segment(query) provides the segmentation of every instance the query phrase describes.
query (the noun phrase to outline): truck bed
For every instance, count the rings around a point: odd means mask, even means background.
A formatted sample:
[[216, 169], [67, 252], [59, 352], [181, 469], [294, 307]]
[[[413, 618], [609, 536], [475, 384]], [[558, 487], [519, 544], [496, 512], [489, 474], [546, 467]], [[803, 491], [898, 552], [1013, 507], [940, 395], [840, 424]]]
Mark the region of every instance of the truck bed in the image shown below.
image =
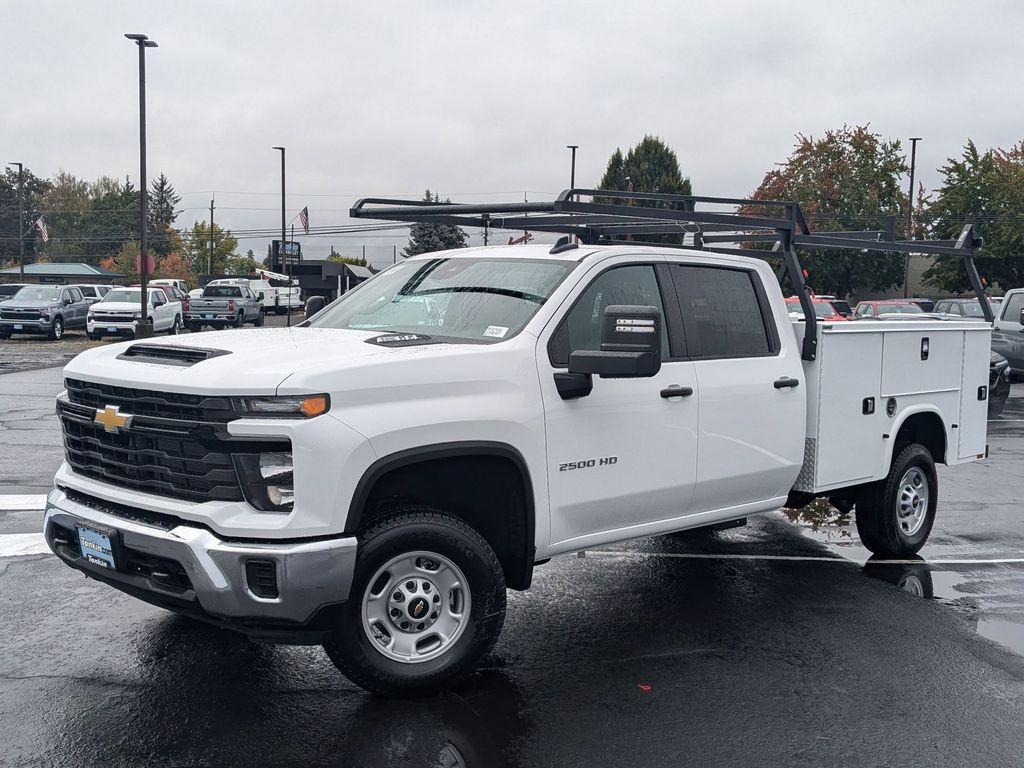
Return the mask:
[[[986, 451], [988, 374], [991, 327], [986, 322], [924, 320], [916, 321], [859, 321], [819, 325], [818, 359], [804, 362], [807, 407], [804, 463], [793, 490], [818, 493], [873, 481], [887, 475], [897, 431], [907, 418], [920, 413], [934, 413], [940, 418], [945, 436], [945, 464], [957, 464], [983, 457]], [[798, 339], [802, 338], [804, 325], [802, 319], [793, 323]]]

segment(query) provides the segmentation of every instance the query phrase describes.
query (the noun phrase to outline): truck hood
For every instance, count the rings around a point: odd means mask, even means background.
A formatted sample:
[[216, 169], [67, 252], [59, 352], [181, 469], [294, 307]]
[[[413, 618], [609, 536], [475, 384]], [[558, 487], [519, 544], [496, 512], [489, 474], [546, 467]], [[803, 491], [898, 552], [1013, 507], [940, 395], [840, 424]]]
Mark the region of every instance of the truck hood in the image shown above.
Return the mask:
[[140, 310], [140, 302], [106, 302], [100, 301], [91, 305], [90, 310], [121, 313], [128, 313]]
[[[87, 350], [76, 357], [65, 368], [65, 376], [135, 388], [148, 388], [200, 394], [244, 395], [273, 394], [284, 380], [296, 374], [295, 382], [305, 380], [309, 374], [341, 373], [348, 369], [384, 362], [405, 358], [469, 353], [474, 349], [487, 349], [486, 345], [439, 344], [389, 348], [365, 342], [382, 332], [315, 328], [263, 328], [247, 330], [212, 331], [108, 345]], [[135, 344], [157, 345], [163, 348], [198, 348], [219, 353], [188, 366], [155, 362], [153, 358], [129, 358], [120, 356]]]

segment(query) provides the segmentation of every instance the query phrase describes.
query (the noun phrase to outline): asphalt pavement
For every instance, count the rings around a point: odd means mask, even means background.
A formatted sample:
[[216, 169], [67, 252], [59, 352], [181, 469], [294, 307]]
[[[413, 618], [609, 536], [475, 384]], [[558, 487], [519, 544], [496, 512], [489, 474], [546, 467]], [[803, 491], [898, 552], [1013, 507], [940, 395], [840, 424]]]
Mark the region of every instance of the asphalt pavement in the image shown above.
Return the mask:
[[1003, 766], [1024, 764], [1024, 528], [1019, 503], [1024, 491], [1024, 386], [1016, 385], [1007, 412], [990, 426], [990, 459], [940, 471], [941, 501], [935, 531], [920, 560], [888, 565], [868, 561], [849, 524], [829, 509], [792, 522], [777, 512], [725, 533], [644, 539], [554, 560], [538, 568], [531, 591], [511, 594], [505, 631], [480, 672], [458, 690], [425, 701], [374, 700], [344, 680], [319, 648], [268, 646], [161, 611], [81, 576], [33, 546], [42, 515], [32, 508], [60, 460], [60, 438], [51, 406], [61, 375], [53, 369], [0, 375], [0, 495], [0, 570], [0, 765], [204, 766], [208, 765], [467, 766], [719, 765], [734, 766]]

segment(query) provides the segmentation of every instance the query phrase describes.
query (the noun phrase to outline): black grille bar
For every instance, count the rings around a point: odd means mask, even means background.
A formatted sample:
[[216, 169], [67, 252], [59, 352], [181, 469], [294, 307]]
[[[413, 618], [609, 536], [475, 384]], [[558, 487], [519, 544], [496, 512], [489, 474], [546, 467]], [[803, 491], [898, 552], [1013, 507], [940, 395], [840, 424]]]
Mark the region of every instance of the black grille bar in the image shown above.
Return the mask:
[[182, 419], [204, 422], [226, 422], [238, 418], [234, 411], [230, 397], [215, 397], [182, 393], [160, 392], [89, 382], [68, 378], [64, 382], [70, 403], [101, 409], [109, 405], [119, 407], [126, 412], [139, 416], [149, 416], [171, 419]]

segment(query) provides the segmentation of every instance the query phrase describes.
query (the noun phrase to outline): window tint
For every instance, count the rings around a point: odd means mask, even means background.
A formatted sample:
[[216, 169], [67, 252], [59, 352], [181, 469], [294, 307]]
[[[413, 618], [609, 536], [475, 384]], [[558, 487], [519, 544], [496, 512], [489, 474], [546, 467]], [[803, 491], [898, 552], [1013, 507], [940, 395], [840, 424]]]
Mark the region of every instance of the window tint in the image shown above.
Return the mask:
[[764, 313], [754, 285], [755, 274], [747, 270], [685, 265], [675, 265], [672, 271], [691, 355], [703, 357], [750, 357], [772, 354], [774, 344], [765, 323]]
[[599, 275], [586, 289], [576, 302], [553, 336], [549, 349], [553, 365], [567, 365], [570, 352], [577, 350], [600, 350], [601, 341], [602, 319], [606, 307], [614, 305], [640, 305], [657, 307], [662, 313], [661, 347], [663, 360], [669, 353], [669, 346], [666, 323], [661, 295], [653, 266], [648, 265], [633, 265], [613, 268]]
[[1015, 322], [1019, 321], [1021, 309], [1024, 308], [1024, 293], [1018, 293], [1011, 296], [1009, 300], [1005, 302], [1006, 307], [1002, 314], [1001, 318], [1006, 321]]

